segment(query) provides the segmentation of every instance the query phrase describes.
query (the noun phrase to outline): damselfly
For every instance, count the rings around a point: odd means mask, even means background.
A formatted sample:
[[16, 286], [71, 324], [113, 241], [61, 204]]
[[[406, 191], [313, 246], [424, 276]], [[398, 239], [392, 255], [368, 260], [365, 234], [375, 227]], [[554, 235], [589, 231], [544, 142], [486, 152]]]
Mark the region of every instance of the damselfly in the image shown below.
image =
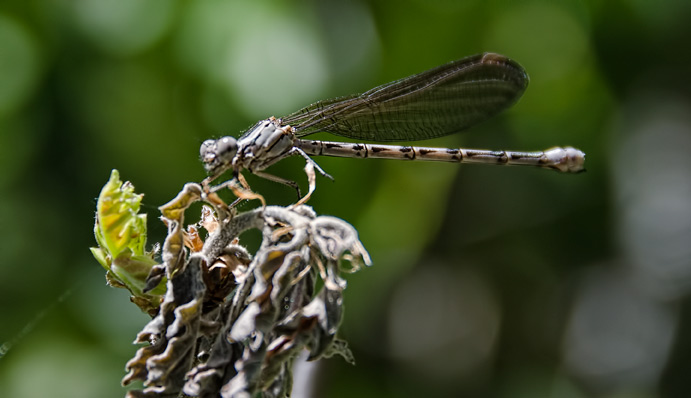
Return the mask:
[[289, 156], [301, 155], [324, 175], [328, 177], [309, 156], [330, 156], [360, 158], [375, 158], [511, 165], [526, 165], [552, 169], [562, 172], [578, 172], [583, 170], [585, 154], [579, 150], [571, 147], [557, 147], [537, 152], [524, 152], [403, 146], [306, 140], [301, 138], [317, 132], [325, 132], [354, 139], [379, 142], [423, 140], [457, 133], [488, 118], [513, 105], [525, 91], [529, 80], [525, 70], [516, 62], [498, 54], [486, 53], [464, 58], [372, 89], [364, 93], [318, 102], [283, 118], [270, 118], [259, 122], [239, 138], [227, 137], [205, 141], [200, 148], [201, 158], [209, 175], [206, 182], [212, 181], [228, 170], [232, 170], [235, 180], [244, 168], [259, 176], [297, 188], [297, 183], [263, 172], [266, 168]]

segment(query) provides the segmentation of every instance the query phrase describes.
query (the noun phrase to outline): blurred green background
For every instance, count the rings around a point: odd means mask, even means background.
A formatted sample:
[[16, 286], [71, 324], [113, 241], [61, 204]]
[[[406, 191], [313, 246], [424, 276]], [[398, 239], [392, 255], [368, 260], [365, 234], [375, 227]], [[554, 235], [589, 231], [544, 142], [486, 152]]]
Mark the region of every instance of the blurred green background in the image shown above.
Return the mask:
[[[689, 296], [691, 273], [691, 3], [685, 0], [541, 1], [476, 0], [228, 1], [44, 1], [2, 0], [0, 8], [0, 340], [6, 351], [0, 362], [0, 392], [6, 397], [123, 397], [124, 362], [137, 350], [130, 342], [149, 318], [129, 302], [126, 292], [105, 286], [104, 271], [90, 255], [95, 198], [114, 167], [143, 194], [152, 244], [166, 235], [157, 208], [175, 196], [184, 183], [205, 177], [197, 155], [200, 142], [210, 137], [238, 134], [261, 118], [286, 115], [316, 100], [358, 92], [477, 52], [495, 51], [515, 59], [527, 69], [532, 81], [522, 100], [509, 111], [462, 134], [422, 144], [536, 151], [556, 145], [573, 145], [587, 153], [587, 174], [565, 175], [537, 169], [316, 158], [337, 181], [320, 178], [311, 204], [318, 213], [339, 216], [355, 226], [375, 265], [349, 278], [343, 335], [350, 343], [358, 362], [355, 367], [335, 358], [299, 368], [294, 397], [690, 397], [691, 346]], [[252, 186], [274, 204], [288, 204], [295, 199], [292, 189], [248, 176]], [[289, 158], [269, 171], [304, 184], [303, 161]]]

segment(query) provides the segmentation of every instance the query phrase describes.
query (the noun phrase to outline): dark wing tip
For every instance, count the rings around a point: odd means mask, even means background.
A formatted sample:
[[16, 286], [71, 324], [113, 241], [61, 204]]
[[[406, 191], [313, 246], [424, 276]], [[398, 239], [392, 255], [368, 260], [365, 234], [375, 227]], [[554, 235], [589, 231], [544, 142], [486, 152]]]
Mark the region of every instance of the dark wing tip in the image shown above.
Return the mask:
[[512, 70], [515, 74], [515, 81], [519, 84], [522, 89], [521, 92], [527, 88], [530, 79], [527, 73], [523, 67], [515, 61], [501, 54], [489, 52], [486, 52], [480, 55], [480, 63], [488, 65], [499, 65]]

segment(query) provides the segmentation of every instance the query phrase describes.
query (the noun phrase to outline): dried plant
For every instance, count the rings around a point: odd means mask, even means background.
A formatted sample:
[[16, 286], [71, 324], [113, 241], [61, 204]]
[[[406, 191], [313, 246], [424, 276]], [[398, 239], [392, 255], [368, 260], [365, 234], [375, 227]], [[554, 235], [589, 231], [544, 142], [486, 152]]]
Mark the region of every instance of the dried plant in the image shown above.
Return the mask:
[[[145, 224], [137, 213], [141, 198], [128, 183], [122, 184], [114, 171], [99, 200], [96, 233], [100, 247], [91, 250], [108, 271], [108, 281], [111, 285], [129, 288], [134, 303], [154, 317], [137, 336], [135, 342], [145, 344], [126, 365], [128, 373], [123, 380], [124, 385], [142, 379], [145, 389], [128, 391], [127, 397], [176, 397], [180, 396], [213, 397], [288, 397], [292, 389], [292, 362], [302, 350], [308, 350], [310, 360], [339, 354], [351, 363], [352, 356], [345, 342], [336, 337], [343, 313], [343, 291], [347, 284], [340, 274], [354, 272], [371, 261], [352, 226], [338, 218], [317, 215], [310, 207], [302, 204], [289, 207], [264, 206], [241, 214], [229, 209], [216, 195], [206, 193], [199, 184], [187, 184], [175, 199], [161, 208], [168, 233], [160, 253], [163, 263], [152, 265], [153, 252], [144, 252]], [[253, 255], [239, 244], [239, 234], [252, 229], [260, 230], [262, 237], [260, 248]], [[184, 214], [189, 205], [201, 199], [212, 206], [203, 206], [201, 221], [185, 227]], [[145, 257], [129, 273], [128, 265], [141, 256]], [[198, 228], [204, 228], [208, 233], [206, 240], [199, 237]], [[148, 264], [148, 271], [143, 279], [142, 264]]]

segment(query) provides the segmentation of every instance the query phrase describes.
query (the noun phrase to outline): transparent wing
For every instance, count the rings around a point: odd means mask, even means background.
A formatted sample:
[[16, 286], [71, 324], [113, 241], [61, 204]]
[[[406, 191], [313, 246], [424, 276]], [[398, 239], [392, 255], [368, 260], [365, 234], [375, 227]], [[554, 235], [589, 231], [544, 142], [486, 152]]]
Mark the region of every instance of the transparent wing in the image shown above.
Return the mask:
[[327, 132], [346, 137], [371, 141], [408, 141], [428, 139], [457, 133], [498, 113], [514, 104], [526, 89], [529, 79], [523, 68], [515, 62], [499, 54], [485, 53], [461, 59], [412, 76], [377, 87], [362, 94], [317, 102], [282, 119], [283, 123], [295, 127], [298, 138], [317, 132]]

